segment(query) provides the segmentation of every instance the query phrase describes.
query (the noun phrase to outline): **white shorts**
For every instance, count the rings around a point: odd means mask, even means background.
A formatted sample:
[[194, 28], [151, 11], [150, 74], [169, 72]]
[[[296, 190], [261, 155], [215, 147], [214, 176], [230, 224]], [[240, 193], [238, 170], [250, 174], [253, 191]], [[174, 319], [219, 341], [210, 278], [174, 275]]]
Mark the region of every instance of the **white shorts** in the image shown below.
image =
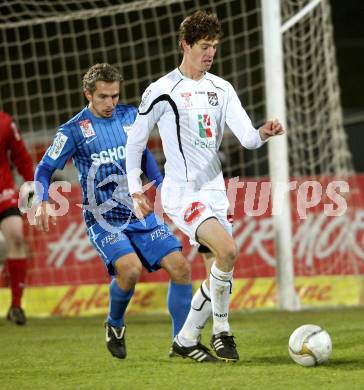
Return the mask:
[[190, 239], [191, 245], [199, 245], [196, 236], [196, 232], [201, 223], [210, 218], [216, 218], [222, 225], [227, 232], [232, 236], [232, 225], [228, 220], [227, 216], [229, 205], [225, 190], [200, 190], [198, 191], [187, 188], [181, 188], [162, 185], [161, 200], [164, 210], [168, 216], [180, 230], [186, 234]]

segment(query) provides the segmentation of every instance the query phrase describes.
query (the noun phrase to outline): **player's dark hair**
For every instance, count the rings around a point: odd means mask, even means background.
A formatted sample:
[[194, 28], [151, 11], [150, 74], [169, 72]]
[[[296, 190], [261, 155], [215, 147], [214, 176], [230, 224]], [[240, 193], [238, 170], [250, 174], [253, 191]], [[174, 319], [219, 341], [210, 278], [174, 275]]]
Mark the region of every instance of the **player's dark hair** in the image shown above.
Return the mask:
[[123, 79], [118, 69], [115, 67], [107, 63], [99, 63], [92, 66], [83, 77], [83, 88], [91, 93], [93, 93], [96, 89], [96, 81], [113, 82], [117, 82], [122, 83]]
[[179, 33], [179, 43], [181, 47], [181, 41], [185, 40], [188, 45], [192, 46], [198, 41], [202, 39], [212, 40], [221, 38], [223, 34], [222, 31], [221, 24], [216, 15], [217, 14], [210, 13], [204, 10], [198, 10], [184, 19], [180, 26]]

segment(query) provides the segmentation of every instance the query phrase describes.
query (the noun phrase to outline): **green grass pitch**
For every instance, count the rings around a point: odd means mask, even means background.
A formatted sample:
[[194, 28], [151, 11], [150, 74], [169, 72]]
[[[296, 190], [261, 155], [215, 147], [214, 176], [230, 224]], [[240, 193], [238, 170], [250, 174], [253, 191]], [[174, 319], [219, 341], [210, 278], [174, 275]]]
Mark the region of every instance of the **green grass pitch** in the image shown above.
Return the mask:
[[[4, 319], [0, 319], [0, 386], [1, 390], [14, 389], [24, 390], [29, 389], [169, 389], [207, 389], [231, 390], [236, 389], [364, 389], [364, 308], [349, 308], [344, 309], [307, 311], [292, 313], [273, 311], [247, 312], [230, 315], [231, 323], [241, 357], [238, 363], [201, 364], [185, 359], [167, 357], [170, 344], [170, 326], [168, 316], [158, 315], [136, 315], [127, 317], [127, 331], [126, 336], [128, 355], [126, 360], [111, 358], [104, 344], [103, 318], [30, 319], [24, 328], [10, 324]], [[291, 360], [287, 351], [288, 338], [295, 328], [306, 323], [317, 324], [329, 331], [333, 342], [333, 352], [327, 364], [311, 368], [300, 367]], [[208, 345], [211, 328], [209, 324], [204, 331], [202, 341]]]

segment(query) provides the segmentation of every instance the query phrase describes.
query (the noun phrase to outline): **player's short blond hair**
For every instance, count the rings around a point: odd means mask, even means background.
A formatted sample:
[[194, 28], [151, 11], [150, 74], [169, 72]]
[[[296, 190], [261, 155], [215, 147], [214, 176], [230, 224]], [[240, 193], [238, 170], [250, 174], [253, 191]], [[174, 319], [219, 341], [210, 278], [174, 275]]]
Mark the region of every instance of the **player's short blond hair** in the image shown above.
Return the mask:
[[119, 82], [121, 87], [123, 79], [121, 74], [117, 68], [107, 63], [99, 63], [92, 66], [83, 77], [83, 89], [88, 91], [92, 94], [96, 89], [96, 81], [113, 82]]
[[221, 24], [216, 14], [210, 13], [204, 10], [198, 10], [184, 19], [180, 26], [179, 33], [179, 46], [184, 39], [188, 45], [192, 46], [198, 41], [202, 39], [212, 40], [221, 38], [223, 34], [222, 31]]

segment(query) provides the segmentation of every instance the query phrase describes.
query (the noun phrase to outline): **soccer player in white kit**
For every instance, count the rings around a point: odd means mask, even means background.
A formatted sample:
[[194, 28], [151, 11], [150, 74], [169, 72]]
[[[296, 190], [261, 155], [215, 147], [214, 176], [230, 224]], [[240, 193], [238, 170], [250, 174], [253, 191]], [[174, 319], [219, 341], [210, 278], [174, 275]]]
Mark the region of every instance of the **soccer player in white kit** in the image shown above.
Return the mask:
[[231, 84], [225, 80], [208, 72], [211, 67], [222, 32], [220, 23], [216, 15], [200, 10], [184, 19], [180, 27], [179, 44], [183, 52], [183, 58], [179, 67], [150, 85], [144, 92], [136, 120], [129, 135], [126, 148], [126, 161], [129, 189], [133, 197], [135, 208], [141, 217], [151, 212], [150, 204], [142, 191], [140, 175], [141, 158], [153, 126], [158, 126], [166, 159], [161, 197], [164, 210], [180, 230], [190, 237], [190, 242], [207, 247], [215, 257], [209, 277], [197, 291], [192, 300], [190, 313], [183, 327], [174, 340], [172, 347], [175, 354], [198, 361], [210, 351], [199, 342], [201, 331], [207, 319], [203, 309], [206, 298], [211, 300], [213, 319], [213, 332], [210, 344], [219, 359], [227, 361], [237, 361], [239, 357], [228, 320], [230, 294], [232, 289], [233, 268], [238, 251], [233, 239], [231, 225], [227, 218], [228, 202], [218, 151], [226, 124], [246, 149], [257, 149], [271, 136], [283, 134], [282, 125], [276, 120], [268, 121], [258, 129], [254, 128]]

